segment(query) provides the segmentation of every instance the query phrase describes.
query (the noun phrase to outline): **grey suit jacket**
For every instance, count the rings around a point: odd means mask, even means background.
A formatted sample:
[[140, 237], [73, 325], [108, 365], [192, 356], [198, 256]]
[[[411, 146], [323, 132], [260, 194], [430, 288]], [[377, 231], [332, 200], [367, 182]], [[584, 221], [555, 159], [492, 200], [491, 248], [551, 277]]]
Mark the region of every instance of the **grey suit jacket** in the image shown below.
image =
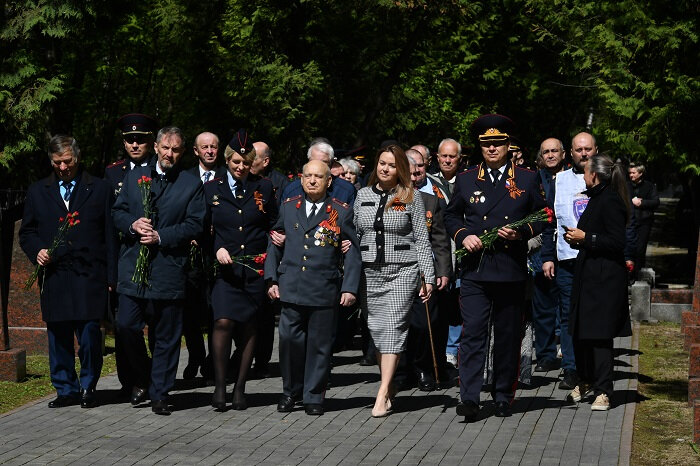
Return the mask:
[[450, 239], [447, 234], [440, 205], [439, 200], [436, 196], [420, 191], [421, 196], [425, 207], [427, 226], [434, 259], [435, 275], [439, 277], [450, 277], [452, 274], [452, 261]]
[[354, 209], [354, 221], [360, 241], [360, 248], [363, 263], [383, 264], [392, 263], [418, 263], [420, 271], [425, 275], [426, 283], [435, 284], [435, 276], [429, 236], [425, 218], [425, 210], [421, 195], [415, 189], [413, 203], [394, 205], [387, 210], [385, 205], [394, 203], [394, 195], [385, 193], [374, 187], [365, 187], [358, 192]]

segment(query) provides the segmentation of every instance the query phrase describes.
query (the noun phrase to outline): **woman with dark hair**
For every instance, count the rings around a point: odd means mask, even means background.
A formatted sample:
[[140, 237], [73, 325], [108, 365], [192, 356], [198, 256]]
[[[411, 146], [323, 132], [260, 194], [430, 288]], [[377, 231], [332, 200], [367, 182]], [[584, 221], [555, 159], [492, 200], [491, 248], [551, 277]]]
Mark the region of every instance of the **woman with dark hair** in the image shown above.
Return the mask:
[[268, 179], [248, 174], [256, 154], [246, 130], [239, 130], [225, 149], [225, 157], [227, 172], [225, 178], [217, 178], [204, 185], [207, 208], [208, 225], [204, 232], [211, 232], [210, 246], [218, 264], [211, 297], [213, 312], [212, 349], [215, 379], [215, 390], [211, 405], [219, 411], [226, 410], [226, 374], [231, 352], [231, 343], [235, 326], [238, 343], [242, 348], [237, 380], [233, 392], [233, 409], [242, 410], [247, 408], [245, 396], [245, 385], [254, 350], [257, 324], [256, 315], [267, 299], [265, 285], [262, 274], [264, 257], [267, 247], [269, 231], [277, 218], [277, 205], [272, 184]]
[[566, 227], [565, 239], [573, 248], [580, 249], [576, 260], [571, 300], [569, 332], [572, 336], [577, 370], [580, 379], [579, 383], [567, 397], [571, 401], [579, 402], [592, 390], [595, 397], [591, 409], [596, 412], [609, 410], [613, 389], [613, 339], [618, 336], [631, 336], [628, 304], [627, 277], [624, 254], [627, 224], [630, 212], [630, 200], [624, 168], [605, 155], [595, 155], [585, 164], [584, 178], [589, 202], [575, 229]]
[[[400, 353], [405, 350], [407, 331], [409, 326], [408, 317], [417, 290], [424, 301], [429, 299], [435, 282], [433, 262], [422, 199], [412, 184], [408, 162], [403, 150], [397, 145], [389, 145], [378, 153], [368, 186], [359, 191], [354, 206], [354, 221], [360, 241], [360, 247], [363, 263], [363, 280], [361, 294], [363, 311], [367, 312], [369, 330], [377, 350], [377, 359], [381, 376], [381, 382], [372, 413], [372, 417], [382, 417], [391, 413], [395, 391], [391, 383], [398, 364]], [[421, 287], [420, 274], [425, 276], [426, 287]]]

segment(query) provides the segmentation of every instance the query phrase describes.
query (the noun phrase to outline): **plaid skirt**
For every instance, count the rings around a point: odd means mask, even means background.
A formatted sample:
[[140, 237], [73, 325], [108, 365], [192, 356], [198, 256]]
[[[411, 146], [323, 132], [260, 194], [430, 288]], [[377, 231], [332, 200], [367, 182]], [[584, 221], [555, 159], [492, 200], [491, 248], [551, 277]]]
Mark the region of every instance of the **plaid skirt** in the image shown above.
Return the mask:
[[367, 316], [367, 323], [370, 334], [378, 351], [384, 354], [398, 354], [405, 350], [407, 333], [409, 328], [409, 316], [415, 296], [419, 288], [419, 268], [417, 263], [409, 264], [386, 264], [378, 265], [363, 263], [363, 276], [361, 294], [361, 304]]

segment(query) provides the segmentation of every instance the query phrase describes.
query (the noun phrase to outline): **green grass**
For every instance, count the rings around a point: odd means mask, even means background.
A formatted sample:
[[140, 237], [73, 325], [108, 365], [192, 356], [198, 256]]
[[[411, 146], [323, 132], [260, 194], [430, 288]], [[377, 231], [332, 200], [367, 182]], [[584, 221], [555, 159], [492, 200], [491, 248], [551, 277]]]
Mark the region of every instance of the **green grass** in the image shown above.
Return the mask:
[[694, 451], [692, 443], [693, 411], [688, 405], [688, 381], [689, 355], [683, 348], [683, 337], [678, 324], [661, 323], [657, 324], [642, 324], [640, 328], [639, 349], [639, 380], [638, 391], [642, 401], [638, 404], [635, 415], [631, 465], [677, 465], [700, 464], [700, 456]]
[[[0, 414], [14, 409], [32, 401], [54, 393], [56, 392], [50, 382], [48, 355], [27, 355], [26, 371], [27, 375], [25, 379], [19, 382], [0, 382]], [[116, 366], [113, 349], [114, 347], [114, 337], [108, 335], [106, 338], [106, 347], [109, 353], [103, 360], [102, 376], [108, 375], [116, 370]], [[79, 363], [76, 357], [76, 371], [79, 371]]]

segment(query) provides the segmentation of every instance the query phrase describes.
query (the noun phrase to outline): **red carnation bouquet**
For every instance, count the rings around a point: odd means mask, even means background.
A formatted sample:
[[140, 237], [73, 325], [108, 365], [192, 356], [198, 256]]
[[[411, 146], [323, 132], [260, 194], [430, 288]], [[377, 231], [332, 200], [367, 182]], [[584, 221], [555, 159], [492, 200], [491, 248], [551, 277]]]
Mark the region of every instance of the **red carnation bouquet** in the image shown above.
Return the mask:
[[[493, 248], [495, 242], [498, 237], [498, 230], [501, 228], [506, 228], [515, 229], [521, 226], [529, 223], [545, 221], [552, 224], [554, 217], [554, 211], [548, 207], [544, 208], [531, 214], [520, 220], [500, 227], [495, 227], [486, 233], [479, 236], [479, 238], [483, 245], [483, 251]], [[470, 254], [464, 247], [456, 250], [455, 255], [458, 260]]]
[[[53, 239], [51, 245], [47, 250], [49, 257], [52, 257], [56, 249], [62, 244], [65, 239], [66, 234], [68, 230], [80, 224], [80, 220], [77, 218], [80, 212], [77, 211], [69, 213], [64, 217], [59, 217], [59, 227], [57, 232]], [[33, 272], [25, 283], [25, 289], [30, 289], [36, 281], [40, 273], [42, 275], [42, 279], [39, 284], [40, 292], [43, 292], [43, 285], [45, 273], [45, 267], [41, 265], [37, 264]]]
[[[267, 253], [263, 253], [261, 254], [253, 255], [249, 255], [231, 256], [231, 260], [235, 263], [252, 270], [262, 277], [264, 274], [264, 270], [256, 268], [256, 266], [262, 266], [266, 259]], [[218, 261], [214, 261], [214, 268], [215, 266], [214, 274], [216, 274], [218, 268], [221, 264], [220, 265]]]
[[[131, 279], [135, 283], [140, 287], [144, 286], [149, 287], [150, 263], [149, 257], [150, 253], [149, 245], [141, 244], [134, 272]], [[152, 215], [153, 211], [151, 203], [151, 187], [152, 179], [144, 174], [137, 182], [141, 195], [143, 210], [143, 214], [144, 218], [150, 219]]]

